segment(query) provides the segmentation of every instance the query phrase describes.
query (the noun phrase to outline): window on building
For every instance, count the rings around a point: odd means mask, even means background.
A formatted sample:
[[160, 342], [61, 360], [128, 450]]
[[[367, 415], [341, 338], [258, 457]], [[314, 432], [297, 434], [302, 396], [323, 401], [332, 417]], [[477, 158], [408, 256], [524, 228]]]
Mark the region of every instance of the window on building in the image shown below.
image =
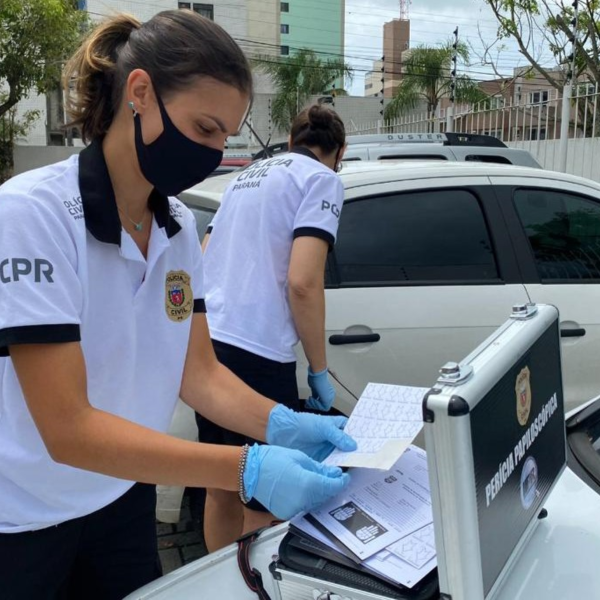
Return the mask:
[[600, 203], [593, 200], [558, 190], [536, 189], [520, 189], [515, 192], [514, 202], [534, 255], [537, 269], [542, 282], [583, 283], [587, 281], [600, 279]]
[[208, 4], [185, 2], [178, 2], [178, 9], [189, 9], [204, 17], [214, 21], [214, 4]]
[[289, 24], [281, 24], [280, 28], [280, 32], [283, 34], [289, 34]]
[[489, 106], [491, 110], [496, 110], [504, 107], [504, 98], [501, 96], [494, 96], [489, 99]]
[[537, 92], [532, 92], [530, 95], [530, 103], [533, 104], [539, 104], [544, 102], [548, 102], [549, 98], [549, 92], [547, 91], [535, 91]]
[[289, 46], [285, 45], [281, 45], [280, 48], [280, 54], [283, 56], [288, 56], [289, 54]]
[[281, 2], [280, 5], [280, 10], [283, 14], [284, 11], [285, 13], [289, 12], [289, 3], [287, 2]]
[[[369, 284], [390, 286], [415, 282], [437, 284], [499, 280], [493, 248], [478, 199], [466, 189], [437, 189], [423, 192], [402, 193], [365, 198], [345, 203], [340, 222], [337, 241], [333, 253], [340, 285], [348, 287]], [[375, 230], [378, 235], [364, 235]]]

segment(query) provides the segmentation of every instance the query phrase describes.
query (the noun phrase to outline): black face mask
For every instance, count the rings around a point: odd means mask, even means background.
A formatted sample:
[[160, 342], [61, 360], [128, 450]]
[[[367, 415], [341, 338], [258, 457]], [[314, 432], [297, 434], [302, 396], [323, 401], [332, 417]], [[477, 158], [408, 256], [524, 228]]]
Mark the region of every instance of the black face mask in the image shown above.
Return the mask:
[[160, 193], [166, 196], [174, 196], [204, 180], [217, 168], [223, 158], [223, 152], [203, 145], [190, 139], [178, 130], [171, 120], [167, 113], [160, 97], [156, 94], [163, 124], [163, 131], [154, 142], [147, 145], [143, 142], [140, 114], [134, 115], [135, 143], [138, 160], [143, 175]]

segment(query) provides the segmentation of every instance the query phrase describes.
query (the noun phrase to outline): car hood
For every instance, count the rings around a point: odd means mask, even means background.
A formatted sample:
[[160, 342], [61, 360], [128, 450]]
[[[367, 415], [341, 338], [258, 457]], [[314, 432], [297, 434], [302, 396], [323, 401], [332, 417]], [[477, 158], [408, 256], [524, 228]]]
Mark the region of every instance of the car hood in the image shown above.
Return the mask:
[[[578, 600], [595, 597], [600, 586], [600, 570], [597, 565], [597, 558], [600, 554], [600, 496], [579, 479], [570, 469], [566, 469], [547, 501], [548, 516], [540, 522], [520, 556], [515, 567], [494, 600], [528, 600], [546, 598], [554, 600]], [[235, 546], [230, 546], [184, 567], [146, 586], [130, 596], [125, 600], [196, 600], [199, 596], [224, 600], [256, 600], [256, 595], [247, 588], [238, 569]], [[271, 597], [278, 597], [274, 589], [275, 582], [271, 576], [268, 567], [287, 528], [287, 523], [267, 531], [253, 547], [251, 564], [262, 573], [264, 585]]]

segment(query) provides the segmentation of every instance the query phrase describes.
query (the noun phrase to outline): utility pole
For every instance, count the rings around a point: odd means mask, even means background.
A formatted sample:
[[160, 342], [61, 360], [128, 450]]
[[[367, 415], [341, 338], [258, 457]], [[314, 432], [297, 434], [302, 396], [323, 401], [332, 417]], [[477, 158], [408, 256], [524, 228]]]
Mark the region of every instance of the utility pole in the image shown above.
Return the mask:
[[268, 100], [268, 139], [267, 146], [270, 142], [270, 140], [272, 136], [272, 101], [270, 97]]
[[573, 93], [573, 79], [575, 78], [576, 58], [576, 53], [578, 38], [578, 0], [574, 0], [572, 6], [574, 9], [574, 17], [571, 22], [572, 28], [572, 33], [569, 40], [572, 45], [572, 49], [571, 54], [568, 58], [569, 62], [564, 89], [563, 88], [560, 140], [560, 150], [559, 155], [560, 159], [559, 168], [561, 172], [566, 172], [567, 168], [567, 162], [570, 122], [571, 100]]
[[453, 32], [454, 37], [452, 62], [451, 79], [450, 87], [451, 89], [450, 99], [451, 105], [447, 108], [446, 129], [447, 132], [453, 132], [454, 130], [455, 102], [457, 73], [458, 48], [459, 38], [458, 39], [459, 30], [458, 25]]
[[381, 61], [381, 76], [380, 80], [381, 84], [380, 94], [381, 96], [380, 103], [381, 107], [379, 112], [380, 116], [379, 124], [377, 133], [381, 133], [381, 127], [384, 117], [384, 94], [385, 84], [385, 56], [382, 56]]

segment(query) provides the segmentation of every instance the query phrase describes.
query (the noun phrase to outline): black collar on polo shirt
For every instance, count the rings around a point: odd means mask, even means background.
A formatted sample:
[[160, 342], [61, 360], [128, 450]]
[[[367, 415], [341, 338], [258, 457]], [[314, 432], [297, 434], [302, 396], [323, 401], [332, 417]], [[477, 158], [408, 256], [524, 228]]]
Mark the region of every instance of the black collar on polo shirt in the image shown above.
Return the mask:
[[[122, 224], [119, 216], [113, 189], [102, 149], [102, 144], [100, 140], [96, 140], [80, 152], [79, 159], [79, 183], [86, 228], [96, 239], [102, 242], [120, 245]], [[165, 228], [166, 235], [171, 238], [181, 230], [181, 226], [170, 214], [169, 199], [161, 194], [154, 188], [148, 200], [149, 208], [153, 213], [159, 227]]]
[[307, 147], [299, 146], [292, 146], [292, 148], [288, 151], [291, 153], [295, 153], [300, 154], [313, 159], [317, 161], [318, 162], [320, 162], [319, 158], [309, 149]]

